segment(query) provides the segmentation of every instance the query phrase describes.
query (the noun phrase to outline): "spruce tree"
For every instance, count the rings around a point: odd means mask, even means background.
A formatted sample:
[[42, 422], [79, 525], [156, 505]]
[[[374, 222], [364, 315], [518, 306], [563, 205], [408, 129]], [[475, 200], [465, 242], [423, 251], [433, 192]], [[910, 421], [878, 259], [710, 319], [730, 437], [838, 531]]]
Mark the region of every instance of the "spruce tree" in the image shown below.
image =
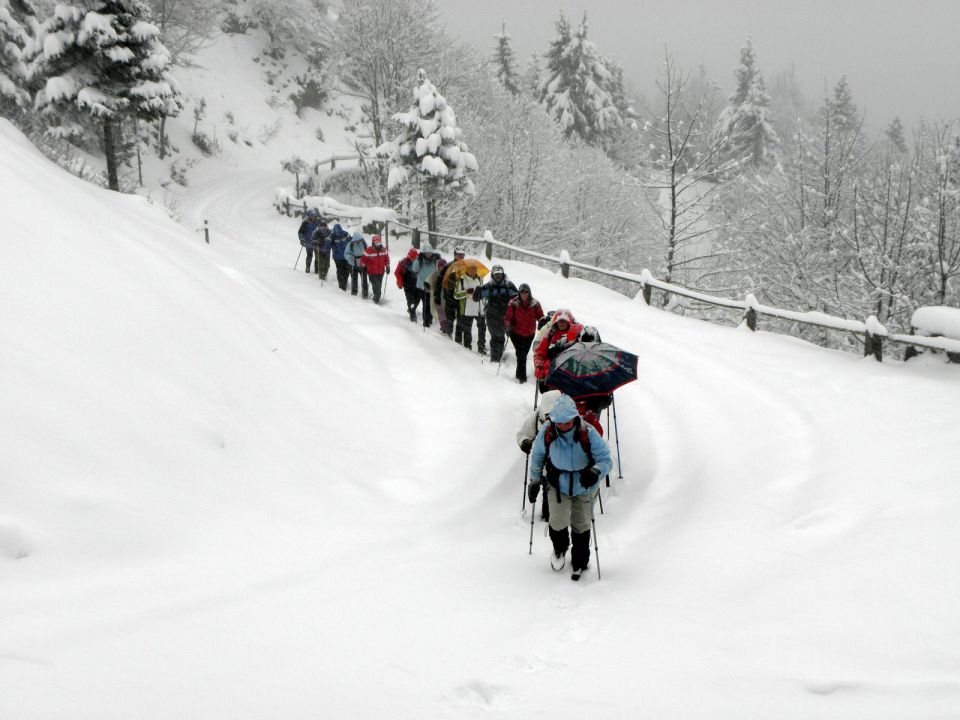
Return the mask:
[[517, 75], [515, 53], [511, 45], [510, 37], [506, 32], [504, 23], [501, 33], [494, 36], [497, 42], [494, 54], [494, 63], [496, 70], [496, 76], [500, 83], [514, 96], [519, 95], [521, 91]]
[[562, 13], [556, 24], [557, 33], [546, 55], [547, 63], [546, 80], [541, 89], [540, 100], [547, 108], [549, 113], [560, 125], [566, 138], [576, 136], [590, 143], [599, 144], [617, 127], [621, 125], [622, 119], [609, 90], [612, 75], [592, 42], [587, 39], [588, 25], [586, 13], [576, 33], [572, 32], [566, 17]]
[[378, 155], [389, 159], [388, 191], [412, 181], [418, 184], [426, 201], [429, 231], [437, 230], [436, 208], [438, 203], [446, 197], [475, 194], [474, 184], [466, 173], [479, 169], [476, 160], [466, 144], [461, 140], [462, 132], [458, 126], [454, 111], [426, 75], [424, 70], [420, 68], [417, 78], [417, 86], [414, 91], [414, 103], [408, 112], [394, 114], [393, 119], [401, 125], [401, 132], [394, 140], [382, 144], [377, 150]]
[[885, 130], [885, 135], [888, 141], [897, 153], [906, 154], [907, 148], [903, 124], [899, 116], [895, 116]]
[[779, 139], [771, 124], [769, 116], [770, 97], [766, 92], [764, 79], [758, 67], [756, 53], [752, 40], [749, 36], [740, 53], [740, 63], [735, 72], [737, 84], [735, 92], [729, 98], [727, 107], [720, 113], [715, 130], [715, 137], [726, 144], [724, 157], [740, 162], [748, 161], [756, 167], [774, 158]]
[[77, 132], [82, 121], [92, 118], [101, 125], [110, 189], [119, 190], [117, 132], [119, 119], [130, 117], [149, 120], [178, 114], [182, 106], [176, 82], [168, 75], [171, 65], [169, 54], [159, 40], [159, 29], [147, 21], [149, 10], [140, 0], [86, 0], [81, 4], [57, 6], [53, 15], [43, 23], [33, 57], [32, 72], [44, 79], [44, 86], [37, 94], [34, 107], [51, 121], [51, 133], [68, 136]]
[[22, 55], [30, 39], [35, 22], [36, 12], [31, 0], [0, 0], [0, 116], [15, 116], [29, 103], [30, 95], [28, 87], [28, 72]]
[[542, 73], [539, 54], [535, 52], [531, 52], [525, 74], [525, 81], [524, 86], [527, 93], [533, 98], [539, 100], [542, 81]]

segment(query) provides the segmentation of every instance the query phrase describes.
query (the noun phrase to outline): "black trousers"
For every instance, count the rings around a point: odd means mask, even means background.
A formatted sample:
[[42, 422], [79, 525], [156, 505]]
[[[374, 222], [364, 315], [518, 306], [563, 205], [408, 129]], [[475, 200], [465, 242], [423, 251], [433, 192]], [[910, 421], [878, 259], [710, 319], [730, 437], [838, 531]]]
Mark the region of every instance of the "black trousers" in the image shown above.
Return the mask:
[[329, 271], [330, 265], [330, 251], [324, 252], [317, 250], [317, 272], [320, 277], [325, 280]]
[[488, 312], [486, 316], [486, 326], [489, 331], [490, 337], [490, 358], [492, 362], [500, 362], [505, 346], [505, 340], [506, 334], [504, 320], [504, 314], [492, 313]]
[[338, 285], [340, 289], [346, 291], [349, 277], [350, 275], [350, 267], [345, 260], [335, 260]]
[[350, 268], [351, 276], [351, 294], [356, 295], [358, 291], [358, 278], [362, 279], [362, 297], [366, 299], [369, 293], [369, 289], [367, 275], [364, 269], [355, 266]]
[[463, 346], [468, 349], [472, 349], [472, 326], [475, 319], [479, 321], [481, 318], [474, 316], [462, 316], [457, 319], [457, 330], [458, 342], [462, 339]]
[[423, 327], [430, 327], [433, 319], [432, 317], [431, 300], [429, 289], [421, 289], [420, 291], [422, 307], [423, 323]]
[[527, 378], [526, 371], [526, 364], [528, 355], [534, 339], [534, 335], [528, 336], [521, 336], [511, 332], [510, 339], [515, 349], [516, 355], [516, 379], [522, 382], [526, 382]]
[[372, 298], [374, 303], [379, 304], [382, 293], [382, 287], [384, 275], [380, 274], [381, 275], [369, 275], [370, 282], [372, 286]]
[[410, 317], [411, 321], [416, 321], [416, 311], [421, 299], [421, 292], [416, 287], [410, 288], [404, 287], [404, 291], [406, 302], [407, 310]]

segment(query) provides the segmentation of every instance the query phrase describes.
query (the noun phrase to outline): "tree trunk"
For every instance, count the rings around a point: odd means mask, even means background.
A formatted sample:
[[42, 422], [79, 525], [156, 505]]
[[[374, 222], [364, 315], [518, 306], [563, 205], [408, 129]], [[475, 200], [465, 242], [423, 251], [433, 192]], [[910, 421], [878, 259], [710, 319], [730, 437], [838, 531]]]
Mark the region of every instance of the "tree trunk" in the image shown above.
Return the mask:
[[429, 240], [431, 247], [436, 248], [438, 243], [435, 235], [433, 234], [438, 230], [436, 213], [437, 205], [437, 199], [429, 199], [427, 202], [427, 220], [428, 224]]
[[166, 142], [165, 131], [166, 115], [160, 116], [159, 125], [158, 152], [158, 156], [160, 159], [164, 159], [166, 154]]
[[120, 190], [119, 184], [117, 162], [117, 153], [115, 131], [115, 121], [111, 118], [106, 118], [103, 124], [103, 131], [104, 149], [106, 157], [108, 184], [109, 189], [116, 191]]

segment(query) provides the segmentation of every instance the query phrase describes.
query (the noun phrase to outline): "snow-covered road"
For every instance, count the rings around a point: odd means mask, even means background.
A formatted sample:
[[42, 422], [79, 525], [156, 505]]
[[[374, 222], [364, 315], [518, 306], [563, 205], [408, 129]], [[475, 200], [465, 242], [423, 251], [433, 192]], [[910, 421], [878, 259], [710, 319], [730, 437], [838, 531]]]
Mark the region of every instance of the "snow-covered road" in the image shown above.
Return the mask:
[[[519, 515], [524, 465], [512, 435], [532, 403], [533, 387], [406, 319], [401, 294], [392, 283], [380, 308], [294, 269], [297, 221], [276, 215], [270, 198], [281, 178], [253, 171], [193, 182], [180, 204], [185, 231], [144, 205], [84, 186], [23, 149], [0, 171], [13, 196], [0, 218], [19, 237], [62, 231], [73, 238], [56, 260], [73, 273], [51, 276], [42, 245], [8, 241], [0, 306], [11, 352], [0, 353], [0, 371], [11, 392], [0, 451], [0, 709], [1, 718], [366, 718], [531, 717], [584, 714], [596, 718], [948, 718], [960, 715], [960, 543], [957, 429], [960, 418], [960, 380], [954, 367], [875, 362], [779, 337], [674, 317], [595, 285], [517, 262], [502, 262], [515, 282], [529, 282], [546, 308], [564, 306], [640, 357], [641, 379], [616, 394], [623, 478], [615, 477], [597, 521], [602, 577], [577, 584], [550, 570], [540, 521], [528, 556], [529, 518]], [[64, 218], [43, 212], [48, 193], [55, 193]], [[210, 221], [210, 247], [196, 230]]]

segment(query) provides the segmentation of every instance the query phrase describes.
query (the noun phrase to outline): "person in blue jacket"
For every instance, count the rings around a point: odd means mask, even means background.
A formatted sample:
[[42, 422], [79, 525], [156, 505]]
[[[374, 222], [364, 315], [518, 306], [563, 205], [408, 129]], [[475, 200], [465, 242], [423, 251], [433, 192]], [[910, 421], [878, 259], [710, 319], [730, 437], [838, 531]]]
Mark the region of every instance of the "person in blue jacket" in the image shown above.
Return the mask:
[[540, 429], [534, 441], [530, 457], [530, 475], [538, 486], [544, 476], [550, 488], [545, 491], [554, 493], [550, 500], [549, 534], [554, 548], [550, 566], [557, 572], [565, 567], [567, 549], [571, 548], [572, 579], [577, 580], [589, 564], [591, 523], [593, 519], [593, 504], [599, 492], [599, 479], [610, 472], [612, 464], [609, 448], [596, 430], [580, 417], [574, 402], [567, 394], [556, 399], [548, 420]]
[[430, 291], [426, 284], [431, 275], [436, 271], [438, 261], [442, 258], [428, 243], [421, 247], [419, 256], [416, 262], [417, 270], [416, 288], [421, 298], [423, 326], [427, 328], [431, 326], [433, 320], [431, 308]]
[[344, 252], [344, 258], [350, 270], [350, 280], [351, 294], [355, 296], [358, 292], [358, 279], [361, 280], [362, 290], [362, 298], [367, 299], [369, 292], [369, 287], [367, 275], [360, 261], [367, 247], [367, 243], [361, 232], [357, 231], [353, 235]]
[[[304, 219], [298, 229], [298, 237], [302, 246], [306, 251], [306, 264], [305, 271], [310, 274], [316, 248], [314, 241], [314, 234], [321, 221], [319, 211], [315, 208], [310, 208], [306, 213]], [[319, 273], [319, 252], [317, 255], [317, 270]]]
[[338, 222], [333, 228], [330, 235], [330, 239], [332, 243], [332, 254], [335, 265], [338, 284], [341, 290], [346, 291], [348, 281], [350, 274], [350, 267], [345, 258], [345, 253], [347, 245], [352, 239], [350, 234], [345, 231]]

